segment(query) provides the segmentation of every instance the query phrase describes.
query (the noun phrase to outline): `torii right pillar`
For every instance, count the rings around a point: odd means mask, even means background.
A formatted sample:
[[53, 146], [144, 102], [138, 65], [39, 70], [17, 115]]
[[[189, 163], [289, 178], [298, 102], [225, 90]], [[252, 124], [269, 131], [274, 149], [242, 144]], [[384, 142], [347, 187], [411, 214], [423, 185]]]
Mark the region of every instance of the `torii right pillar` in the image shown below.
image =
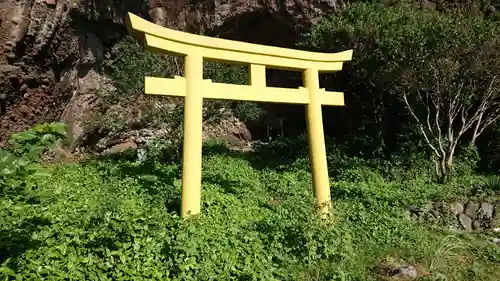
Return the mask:
[[309, 102], [307, 105], [306, 114], [310, 161], [313, 183], [315, 191], [315, 196], [320, 209], [320, 214], [324, 218], [331, 214], [332, 205], [331, 200], [327, 162], [322, 115], [322, 105], [319, 94], [319, 73], [317, 69], [309, 68], [303, 72], [303, 76], [304, 86], [309, 90]]

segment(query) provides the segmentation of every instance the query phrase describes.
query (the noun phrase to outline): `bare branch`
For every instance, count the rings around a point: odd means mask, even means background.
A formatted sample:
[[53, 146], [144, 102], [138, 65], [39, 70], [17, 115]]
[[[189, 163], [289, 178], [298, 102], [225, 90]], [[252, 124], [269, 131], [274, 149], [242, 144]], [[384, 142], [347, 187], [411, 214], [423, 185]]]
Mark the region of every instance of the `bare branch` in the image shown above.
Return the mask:
[[463, 105], [459, 103], [460, 97], [462, 95], [462, 91], [464, 84], [463, 82], [459, 84], [456, 94], [452, 96], [453, 97], [450, 104], [450, 111], [449, 109], [450, 115], [449, 114], [450, 120], [454, 120], [458, 114], [459, 111], [462, 106]]
[[440, 154], [439, 152], [429, 139], [429, 138], [422, 124], [412, 108], [409, 103], [407, 98], [407, 94], [405, 92], [403, 95], [403, 98], [408, 109], [410, 113], [417, 122], [417, 124], [426, 141], [426, 142], [429, 146], [439, 158]]
[[[437, 143], [440, 150], [442, 154], [440, 155], [444, 155], [445, 153], [442, 140], [442, 133], [441, 128], [439, 123], [440, 119], [440, 109], [441, 111], [440, 96], [441, 96], [438, 92], [437, 97], [438, 101], [437, 102], [433, 99], [429, 97], [429, 93], [427, 91], [426, 93], [426, 98], [427, 120], [427, 125], [429, 130]], [[434, 118], [433, 122], [435, 127], [435, 130], [431, 122], [431, 110], [429, 105], [429, 101], [434, 106], [435, 110]]]
[[[443, 155], [445, 155], [445, 150], [443, 145], [442, 136], [442, 132], [440, 124], [440, 116], [441, 110], [440, 97], [438, 97], [438, 102], [433, 102], [435, 109], [434, 124], [436, 128], [437, 132], [437, 141], [442, 154]], [[440, 96], [439, 92], [438, 95], [439, 96]]]
[[493, 116], [486, 119], [489, 121], [482, 122], [483, 116], [489, 107], [493, 107], [494, 102], [493, 89], [493, 84], [495, 81], [497, 76], [494, 76], [490, 82], [487, 90], [485, 95], [482, 100], [479, 108], [478, 109], [479, 113], [476, 123], [473, 134], [472, 140], [473, 144], [477, 138], [483, 132], [486, 127], [490, 125], [498, 119], [497, 115], [499, 110], [498, 108], [493, 112]]
[[478, 137], [482, 134], [484, 130], [495, 122], [500, 118], [500, 108], [498, 108], [493, 112], [491, 113], [489, 117], [484, 120], [484, 122], [478, 122], [474, 131], [471, 142], [475, 143]]
[[464, 83], [463, 82], [459, 84], [457, 91], [453, 97], [450, 104], [448, 116], [448, 141], [451, 142], [455, 137], [454, 132], [454, 128], [455, 120], [459, 112], [463, 106], [459, 101], [460, 101], [460, 96], [462, 95], [462, 91]]
[[424, 100], [419, 92], [418, 91], [418, 95], [423, 104], [425, 105], [427, 113], [426, 118], [427, 127], [430, 132], [430, 133], [435, 137], [433, 138], [437, 140], [435, 136], [436, 135], [431, 124], [430, 118], [431, 116], [431, 112], [428, 103], [429, 97], [427, 92], [426, 95], [426, 100]]

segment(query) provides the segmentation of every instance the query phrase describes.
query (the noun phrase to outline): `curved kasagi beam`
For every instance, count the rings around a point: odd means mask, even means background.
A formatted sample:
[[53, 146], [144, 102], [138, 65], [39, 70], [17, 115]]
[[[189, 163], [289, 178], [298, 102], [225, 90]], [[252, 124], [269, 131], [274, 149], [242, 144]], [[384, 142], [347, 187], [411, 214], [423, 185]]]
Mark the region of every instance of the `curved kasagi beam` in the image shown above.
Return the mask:
[[142, 41], [147, 49], [150, 49], [156, 52], [163, 52], [177, 55], [200, 54], [205, 58], [217, 61], [224, 61], [236, 63], [253, 64], [258, 64], [265, 65], [272, 68], [297, 70], [314, 69], [321, 71], [336, 71], [342, 69], [343, 62], [352, 60], [352, 50], [335, 53], [322, 53], [275, 47], [229, 40], [204, 36], [178, 31], [160, 26], [143, 19], [131, 13], [128, 13], [127, 21], [127, 25], [129, 32]]

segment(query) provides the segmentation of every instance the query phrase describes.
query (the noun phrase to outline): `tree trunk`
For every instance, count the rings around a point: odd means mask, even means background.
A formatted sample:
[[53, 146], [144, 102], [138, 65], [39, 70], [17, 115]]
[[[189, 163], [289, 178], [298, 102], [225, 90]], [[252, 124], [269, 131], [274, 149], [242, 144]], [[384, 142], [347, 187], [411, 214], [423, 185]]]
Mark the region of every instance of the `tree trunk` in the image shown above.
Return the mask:
[[436, 161], [436, 174], [438, 178], [438, 182], [442, 184], [446, 183], [449, 181], [451, 172], [452, 172], [454, 159], [454, 153], [455, 149], [451, 147], [447, 154], [440, 155], [440, 156]]

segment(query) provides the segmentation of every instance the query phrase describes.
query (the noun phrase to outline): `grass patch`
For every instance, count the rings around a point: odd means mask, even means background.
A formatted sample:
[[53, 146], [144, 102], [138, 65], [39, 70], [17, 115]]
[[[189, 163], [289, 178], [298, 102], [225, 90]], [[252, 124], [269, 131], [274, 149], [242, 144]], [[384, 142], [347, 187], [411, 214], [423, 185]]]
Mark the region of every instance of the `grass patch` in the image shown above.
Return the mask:
[[499, 280], [500, 251], [497, 247], [478, 242], [475, 237], [451, 234], [442, 229], [432, 229], [411, 222], [404, 217], [405, 204], [441, 198], [450, 198], [459, 191], [467, 192], [457, 184], [446, 186], [389, 180], [379, 176], [366, 181], [332, 181], [332, 195], [334, 199], [335, 221], [321, 222], [314, 214], [314, 201], [308, 171], [301, 168], [308, 161], [301, 157], [280, 166], [264, 167], [258, 155], [229, 153], [216, 149], [208, 149], [203, 162], [202, 216], [184, 223], [178, 216], [180, 197], [180, 166], [150, 162], [138, 164], [124, 160], [102, 160], [79, 164], [51, 166], [45, 175], [27, 175], [21, 189], [31, 192], [29, 197], [1, 197], [0, 276], [7, 280], [161, 280], [380, 280], [375, 268], [389, 259], [401, 259], [419, 266], [423, 272], [438, 272], [453, 280]]

